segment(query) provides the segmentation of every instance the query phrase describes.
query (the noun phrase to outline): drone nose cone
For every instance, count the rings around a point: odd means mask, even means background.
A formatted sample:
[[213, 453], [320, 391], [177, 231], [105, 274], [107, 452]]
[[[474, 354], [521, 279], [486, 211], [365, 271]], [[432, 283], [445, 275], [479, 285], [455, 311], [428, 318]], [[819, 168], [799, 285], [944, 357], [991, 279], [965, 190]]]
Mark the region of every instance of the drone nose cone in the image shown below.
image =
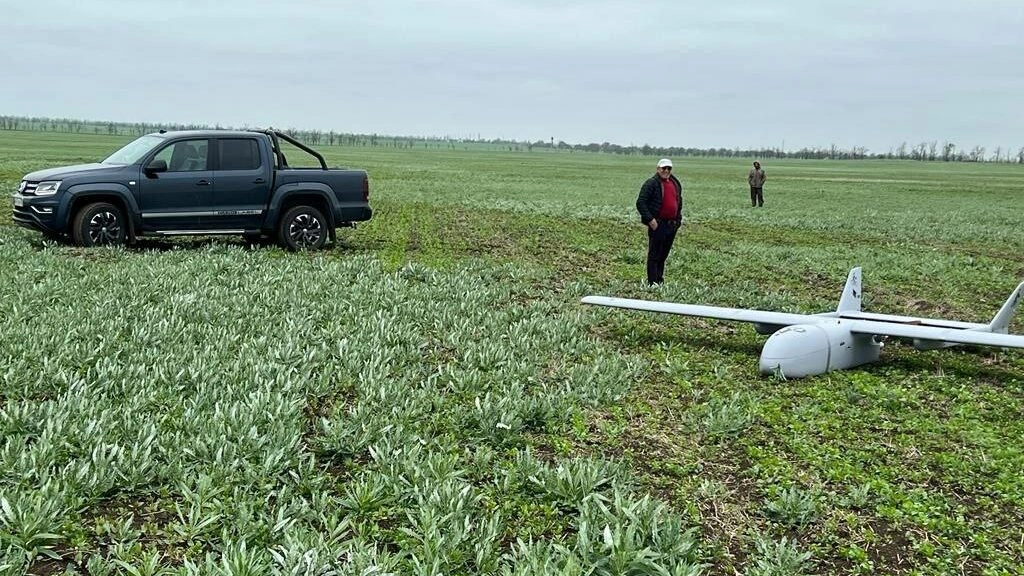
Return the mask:
[[828, 369], [829, 351], [829, 340], [826, 331], [816, 325], [794, 325], [782, 329], [771, 336], [764, 345], [758, 366], [762, 374], [771, 374], [777, 371], [787, 378], [796, 378], [825, 373]]

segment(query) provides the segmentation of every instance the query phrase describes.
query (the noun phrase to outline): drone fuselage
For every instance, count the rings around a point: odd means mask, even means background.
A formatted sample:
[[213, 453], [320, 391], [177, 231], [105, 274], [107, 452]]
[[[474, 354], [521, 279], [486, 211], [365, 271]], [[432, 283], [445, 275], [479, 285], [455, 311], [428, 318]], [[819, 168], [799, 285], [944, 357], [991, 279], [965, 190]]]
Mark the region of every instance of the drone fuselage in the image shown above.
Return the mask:
[[882, 345], [873, 335], [852, 333], [840, 318], [832, 321], [812, 324], [798, 324], [782, 328], [770, 336], [763, 347], [759, 364], [760, 372], [764, 374], [778, 373], [786, 378], [797, 378], [822, 374], [829, 371], [849, 368], [879, 360]]

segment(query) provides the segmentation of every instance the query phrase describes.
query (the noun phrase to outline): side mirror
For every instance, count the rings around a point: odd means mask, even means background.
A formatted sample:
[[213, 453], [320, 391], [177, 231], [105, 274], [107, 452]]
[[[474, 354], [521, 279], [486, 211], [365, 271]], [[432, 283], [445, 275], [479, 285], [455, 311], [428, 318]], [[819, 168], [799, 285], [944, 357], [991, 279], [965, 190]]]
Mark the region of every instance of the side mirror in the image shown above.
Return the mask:
[[153, 174], [157, 173], [166, 172], [168, 168], [166, 161], [162, 159], [155, 159], [148, 164], [145, 168], [145, 172], [148, 174]]

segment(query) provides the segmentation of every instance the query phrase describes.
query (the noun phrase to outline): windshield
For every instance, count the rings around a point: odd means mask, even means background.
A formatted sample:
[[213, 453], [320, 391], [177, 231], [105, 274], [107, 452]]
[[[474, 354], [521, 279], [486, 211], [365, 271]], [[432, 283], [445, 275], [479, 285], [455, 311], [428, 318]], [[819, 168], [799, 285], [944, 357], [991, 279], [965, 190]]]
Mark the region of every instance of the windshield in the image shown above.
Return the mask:
[[137, 162], [150, 151], [164, 140], [161, 136], [147, 135], [139, 138], [129, 143], [102, 161], [104, 163], [110, 164], [129, 165]]

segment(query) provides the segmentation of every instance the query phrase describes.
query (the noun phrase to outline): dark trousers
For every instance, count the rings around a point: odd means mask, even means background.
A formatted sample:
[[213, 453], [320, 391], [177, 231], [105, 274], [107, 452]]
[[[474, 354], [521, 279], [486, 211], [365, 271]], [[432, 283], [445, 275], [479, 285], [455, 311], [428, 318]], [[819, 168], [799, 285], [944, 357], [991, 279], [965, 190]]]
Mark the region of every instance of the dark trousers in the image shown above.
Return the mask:
[[750, 194], [752, 206], [763, 206], [763, 187], [750, 187]]
[[648, 226], [648, 237], [649, 241], [647, 259], [647, 280], [649, 284], [660, 284], [664, 282], [664, 272], [665, 264], [679, 227], [679, 222], [670, 220], [658, 220], [658, 226], [656, 230], [652, 230]]

